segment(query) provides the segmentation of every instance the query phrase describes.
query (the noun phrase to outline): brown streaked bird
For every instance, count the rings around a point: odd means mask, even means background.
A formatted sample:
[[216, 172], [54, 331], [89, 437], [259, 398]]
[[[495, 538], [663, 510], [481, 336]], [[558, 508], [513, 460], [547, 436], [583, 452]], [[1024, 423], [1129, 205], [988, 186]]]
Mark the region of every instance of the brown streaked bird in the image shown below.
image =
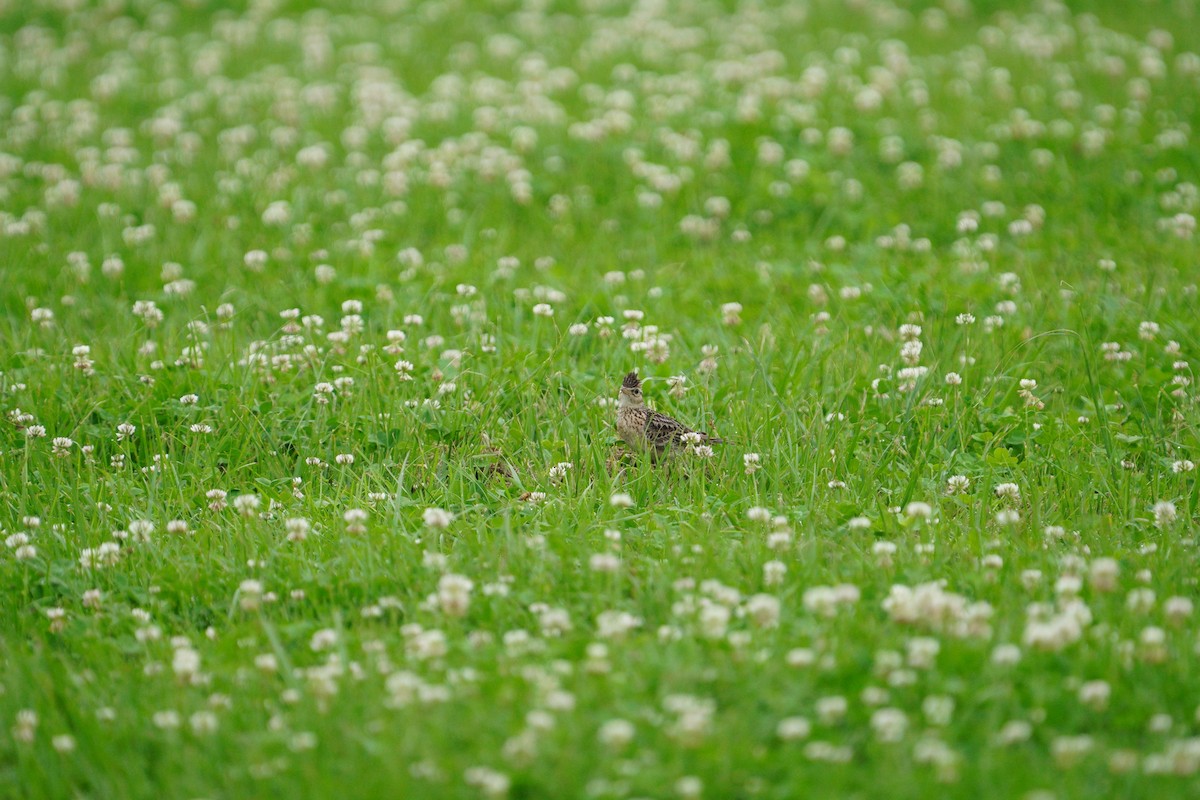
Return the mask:
[[707, 433], [694, 431], [671, 417], [654, 411], [645, 406], [642, 394], [641, 383], [636, 372], [630, 372], [625, 377], [619, 390], [616, 420], [616, 429], [619, 437], [634, 449], [641, 451], [652, 450], [656, 456], [684, 449], [689, 443], [688, 439], [695, 439], [694, 444], [722, 443], [722, 439], [710, 437]]

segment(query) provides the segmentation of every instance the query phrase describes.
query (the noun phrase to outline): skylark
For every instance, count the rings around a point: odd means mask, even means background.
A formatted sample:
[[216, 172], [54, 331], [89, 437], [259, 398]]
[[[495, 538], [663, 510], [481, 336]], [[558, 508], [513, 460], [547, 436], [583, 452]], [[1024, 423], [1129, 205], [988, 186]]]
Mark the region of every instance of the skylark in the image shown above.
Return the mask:
[[630, 372], [625, 377], [619, 390], [616, 423], [617, 436], [637, 451], [652, 450], [656, 456], [684, 449], [688, 444], [696, 445], [712, 443], [721, 443], [722, 439], [710, 437], [707, 433], [694, 431], [672, 418], [645, 407], [641, 389], [641, 382], [636, 372]]

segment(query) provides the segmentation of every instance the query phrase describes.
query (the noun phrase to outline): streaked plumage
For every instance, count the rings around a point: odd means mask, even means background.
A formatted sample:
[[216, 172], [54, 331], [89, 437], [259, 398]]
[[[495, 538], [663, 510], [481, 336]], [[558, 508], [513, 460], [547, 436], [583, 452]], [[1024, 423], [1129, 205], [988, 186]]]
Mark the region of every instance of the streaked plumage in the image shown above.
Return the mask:
[[656, 455], [683, 449], [688, 443], [684, 437], [688, 434], [694, 434], [699, 437], [697, 443], [720, 443], [721, 439], [711, 438], [708, 434], [694, 431], [671, 417], [654, 411], [645, 406], [641, 391], [641, 381], [634, 371], [625, 376], [619, 391], [616, 425], [618, 436], [636, 450], [653, 450]]

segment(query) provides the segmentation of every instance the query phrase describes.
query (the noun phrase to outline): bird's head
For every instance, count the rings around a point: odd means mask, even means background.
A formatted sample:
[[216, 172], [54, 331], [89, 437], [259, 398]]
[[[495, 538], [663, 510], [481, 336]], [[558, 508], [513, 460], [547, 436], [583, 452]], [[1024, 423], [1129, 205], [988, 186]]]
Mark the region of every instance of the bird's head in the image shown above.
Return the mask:
[[641, 382], [636, 372], [630, 372], [623, 379], [619, 392], [618, 402], [620, 407], [633, 406], [639, 406], [643, 405], [643, 400], [641, 388]]

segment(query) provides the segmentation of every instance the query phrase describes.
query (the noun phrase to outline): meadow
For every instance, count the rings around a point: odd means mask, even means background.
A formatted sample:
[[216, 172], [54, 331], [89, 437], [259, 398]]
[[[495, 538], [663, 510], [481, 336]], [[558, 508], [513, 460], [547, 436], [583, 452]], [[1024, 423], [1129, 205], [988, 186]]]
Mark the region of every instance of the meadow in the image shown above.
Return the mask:
[[[1194, 797], [1200, 795], [1200, 628], [1197, 621], [1198, 281], [1200, 10], [1194, 0], [941, 0], [350, 0], [325, 7], [301, 0], [0, 0], [0, 798], [340, 797], [677, 799]], [[636, 369], [652, 407], [724, 440], [656, 461], [617, 441], [617, 386]]]

